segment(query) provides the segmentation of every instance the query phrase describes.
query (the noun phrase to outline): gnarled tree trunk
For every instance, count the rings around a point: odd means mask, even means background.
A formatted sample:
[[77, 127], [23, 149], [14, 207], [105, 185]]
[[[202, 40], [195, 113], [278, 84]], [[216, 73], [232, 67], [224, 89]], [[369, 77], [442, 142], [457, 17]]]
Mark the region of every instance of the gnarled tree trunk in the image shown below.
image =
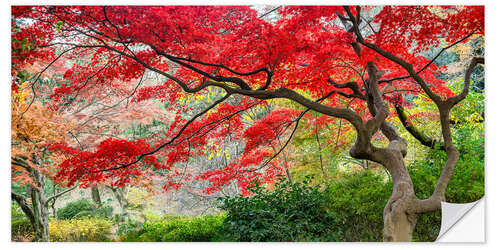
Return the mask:
[[[18, 203], [23, 211], [30, 221], [30, 222], [35, 233], [34, 241], [42, 241], [46, 242], [50, 241], [49, 226], [49, 205], [51, 201], [55, 202], [58, 197], [76, 188], [75, 186], [58, 193], [48, 198], [45, 194], [43, 188], [45, 184], [45, 178], [39, 170], [33, 168], [27, 163], [25, 158], [15, 157], [11, 159], [12, 164], [20, 166], [26, 169], [30, 174], [35, 185], [28, 185], [28, 195], [31, 199], [31, 205], [27, 198], [19, 194], [12, 192], [11, 198]], [[39, 164], [35, 159], [34, 163]]]
[[35, 241], [42, 241], [46, 242], [50, 241], [49, 228], [49, 210], [48, 203], [42, 188], [39, 189], [35, 187], [31, 187], [31, 197], [34, 217], [35, 219], [35, 223], [34, 227], [35, 231]]
[[393, 192], [386, 205], [383, 212], [384, 226], [383, 241], [412, 241], [412, 235], [418, 215], [416, 213], [410, 212], [416, 198], [414, 194], [413, 185], [408, 172], [402, 158], [397, 156], [395, 151], [395, 159], [387, 158], [387, 162], [390, 164], [388, 168], [391, 174], [393, 183]]
[[[49, 204], [43, 189], [45, 182], [45, 178], [38, 169], [33, 168], [28, 164], [26, 159], [19, 157], [13, 157], [11, 163], [23, 167], [29, 172], [34, 184], [28, 186], [28, 195], [31, 199], [31, 207], [28, 201], [24, 196], [12, 192], [12, 197], [21, 207], [23, 211], [30, 220], [35, 234], [34, 241], [43, 241], [47, 242], [50, 240], [49, 233]], [[35, 164], [40, 165], [40, 161], [34, 155], [31, 161]]]

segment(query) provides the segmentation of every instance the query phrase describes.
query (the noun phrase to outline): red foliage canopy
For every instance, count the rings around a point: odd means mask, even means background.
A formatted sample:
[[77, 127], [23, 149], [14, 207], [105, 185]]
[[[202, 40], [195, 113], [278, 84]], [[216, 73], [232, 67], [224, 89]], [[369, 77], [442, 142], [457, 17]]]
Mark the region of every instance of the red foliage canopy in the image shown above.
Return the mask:
[[[361, 25], [365, 42], [374, 44], [410, 64], [433, 91], [445, 99], [453, 94], [436, 75], [447, 68], [439, 67], [419, 53], [441, 45], [463, 41], [473, 34], [484, 34], [484, 8], [476, 6], [396, 6], [348, 8], [333, 6], [287, 6], [277, 9], [273, 14], [278, 17], [272, 20], [247, 6], [167, 6], [163, 7], [119, 6], [13, 6], [12, 61], [13, 75], [29, 63], [42, 62], [50, 66], [55, 60], [65, 60], [64, 70], [61, 74], [61, 86], [54, 89], [50, 96], [53, 106], [67, 105], [69, 98], [85, 88], [95, 94], [104, 89], [115, 88], [139, 80], [147, 70], [163, 77], [162, 82], [140, 88], [134, 92], [133, 101], [142, 102], [154, 99], [168, 104], [167, 111], [175, 114], [166, 132], [158, 136], [132, 141], [113, 139], [104, 140], [92, 151], [81, 151], [64, 144], [56, 144], [51, 149], [63, 151], [72, 157], [61, 164], [57, 177], [70, 183], [77, 181], [84, 184], [110, 179], [115, 180], [115, 185], [123, 185], [134, 175], [141, 175], [146, 168], [170, 169], [176, 164], [188, 161], [189, 157], [200, 156], [211, 150], [220, 150], [215, 146], [228, 137], [246, 142], [245, 151], [238, 157], [231, 159], [223, 169], [201, 173], [193, 179], [207, 180], [213, 185], [206, 191], [214, 191], [235, 179], [242, 188], [254, 180], [272, 181], [275, 175], [283, 171], [268, 145], [276, 144], [276, 137], [286, 133], [288, 127], [304, 116], [299, 110], [278, 109], [247, 127], [243, 120], [243, 112], [259, 105], [267, 105], [267, 99], [286, 98], [323, 113], [316, 124], [320, 125], [328, 121], [327, 116], [346, 118], [324, 107], [342, 107], [346, 99], [355, 98], [352, 110], [362, 114], [364, 120], [371, 117], [361, 96], [365, 93], [366, 64], [373, 61], [382, 74], [380, 87], [388, 91], [382, 95], [387, 101], [396, 100], [396, 94], [422, 91], [400, 64], [365, 46], [361, 47], [353, 35], [352, 24], [345, 18], [352, 13]], [[219, 88], [227, 93], [196, 112], [178, 103], [185, 92], [201, 95], [207, 94], [207, 87]], [[179, 187], [188, 177], [172, 179], [180, 173], [172, 170], [168, 186]], [[343, 82], [352, 82], [358, 87], [346, 87]], [[310, 103], [322, 103], [311, 108]]]

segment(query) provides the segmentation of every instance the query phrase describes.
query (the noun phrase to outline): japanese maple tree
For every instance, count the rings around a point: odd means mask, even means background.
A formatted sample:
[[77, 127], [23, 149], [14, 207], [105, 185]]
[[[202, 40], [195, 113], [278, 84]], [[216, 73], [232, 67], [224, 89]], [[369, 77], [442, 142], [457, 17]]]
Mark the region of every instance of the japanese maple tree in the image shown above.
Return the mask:
[[18, 89], [14, 89], [11, 102], [12, 112], [11, 120], [12, 124], [12, 143], [11, 160], [12, 166], [11, 170], [12, 182], [21, 187], [26, 187], [27, 192], [27, 196], [12, 190], [11, 193], [12, 200], [18, 203], [29, 220], [34, 231], [36, 240], [49, 241], [49, 230], [48, 226], [49, 218], [49, 206], [54, 203], [57, 198], [77, 187], [75, 186], [49, 196], [43, 190], [45, 184], [47, 180], [54, 180], [55, 175], [58, 170], [58, 165], [65, 160], [64, 156], [57, 152], [52, 152], [49, 150], [50, 144], [69, 139], [66, 130], [70, 130], [73, 124], [52, 110], [44, 106], [38, 101], [29, 104], [30, 91], [26, 87], [28, 82], [24, 82], [20, 84]]
[[[129, 183], [132, 178], [154, 169], [170, 169], [165, 188], [178, 188], [191, 180], [208, 181], [210, 185], [204, 192], [214, 192], [235, 180], [243, 190], [256, 181], [273, 182], [278, 174], [286, 174], [287, 162], [279, 157], [293, 136], [301, 119], [310, 119], [318, 127], [339, 118], [356, 131], [356, 141], [350, 150], [351, 157], [373, 161], [385, 167], [392, 176], [393, 192], [384, 211], [384, 241], [410, 241], [418, 214], [438, 210], [445, 199], [445, 191], [459, 156], [452, 140], [449, 115], [451, 109], [468, 95], [472, 69], [485, 62], [483, 58], [474, 58], [465, 69], [463, 90], [459, 93], [452, 92], [438, 75], [446, 71], [446, 67], [433, 64], [443, 51], [467, 40], [471, 35], [484, 35], [484, 8], [479, 6], [287, 6], [275, 8], [263, 14], [247, 6], [25, 6], [12, 8], [13, 22], [17, 27], [12, 35], [14, 72], [29, 64], [44, 62], [48, 67], [58, 61], [66, 61], [59, 77], [62, 83], [49, 96], [54, 109], [71, 107], [81, 90], [98, 96], [140, 81], [145, 74], [155, 74], [159, 80], [146, 86], [138, 86], [131, 95], [131, 102], [152, 106], [151, 99], [163, 104], [168, 130], [136, 140], [110, 138], [87, 150], [62, 143], [54, 144], [51, 148], [71, 156], [59, 165], [57, 178], [70, 184], [78, 182], [83, 185], [110, 180], [117, 186]], [[392, 105], [402, 114], [410, 96], [423, 93], [434, 102], [439, 112], [443, 141], [427, 143], [424, 138], [417, 138], [425, 145], [442, 148], [448, 157], [432, 196], [422, 201], [414, 195], [413, 183], [404, 162], [408, 145], [386, 118], [393, 115]], [[221, 169], [187, 173], [178, 169], [178, 164], [188, 162], [190, 158], [221, 151], [221, 145], [228, 140], [238, 140], [246, 143], [242, 153], [228, 159]], [[267, 106], [272, 99], [285, 99], [304, 107], [297, 110], [286, 108], [274, 110], [248, 125], [248, 111]], [[206, 98], [205, 102], [190, 108], [183, 104], [187, 98]], [[383, 135], [387, 142], [385, 147], [375, 146], [372, 142], [375, 133]], [[429, 59], [420, 54], [432, 48], [441, 48], [434, 58]], [[306, 114], [312, 110], [323, 115], [318, 118]], [[265, 18], [272, 12], [279, 17], [271, 20]]]

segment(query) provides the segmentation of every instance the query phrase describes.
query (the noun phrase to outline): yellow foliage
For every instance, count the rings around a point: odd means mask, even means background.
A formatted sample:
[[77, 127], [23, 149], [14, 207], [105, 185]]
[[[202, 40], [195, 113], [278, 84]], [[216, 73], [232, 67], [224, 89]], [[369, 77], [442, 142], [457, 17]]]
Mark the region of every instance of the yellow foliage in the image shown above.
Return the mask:
[[126, 198], [131, 208], [144, 208], [152, 205], [152, 200], [150, 199], [152, 194], [149, 192], [147, 190], [135, 187], [129, 187], [128, 192]]
[[49, 226], [50, 240], [54, 242], [82, 242], [95, 241], [99, 242], [106, 241], [110, 241], [109, 236], [112, 230], [112, 223], [108, 220], [92, 218], [84, 218], [82, 219], [60, 220], [53, 220], [49, 222]]
[[23, 91], [20, 91], [16, 94], [13, 93], [12, 104], [12, 139], [21, 142], [26, 141], [30, 143], [30, 144], [42, 142], [50, 142], [59, 141], [67, 136], [66, 134], [69, 128], [71, 123], [58, 114], [54, 111], [44, 106], [40, 103], [36, 101], [30, 105], [24, 102], [24, 96]]
[[[473, 55], [473, 50], [478, 48], [476, 47], [478, 46], [470, 46], [472, 45], [468, 42], [464, 43], [460, 43], [456, 45], [452, 48], [453, 52], [454, 52], [459, 56], [460, 60], [460, 61], [464, 61], [472, 55]], [[483, 35], [475, 34], [469, 38], [469, 41], [474, 40], [474, 39], [482, 36]], [[481, 40], [480, 47], [484, 47], [484, 40]]]
[[[12, 91], [11, 108], [11, 125], [12, 157], [20, 157], [25, 159], [33, 159], [34, 155], [41, 159], [50, 162], [50, 166], [56, 166], [62, 159], [62, 155], [52, 154], [47, 158], [48, 155], [44, 153], [44, 148], [53, 143], [67, 141], [68, 137], [68, 130], [73, 128], [73, 124], [55, 111], [45, 106], [40, 101], [31, 101], [29, 84], [25, 83], [21, 84], [18, 91]], [[44, 174], [49, 174], [54, 171], [44, 166]], [[40, 167], [33, 165], [31, 160], [25, 162], [33, 168]], [[19, 171], [19, 167], [15, 167], [12, 171]]]

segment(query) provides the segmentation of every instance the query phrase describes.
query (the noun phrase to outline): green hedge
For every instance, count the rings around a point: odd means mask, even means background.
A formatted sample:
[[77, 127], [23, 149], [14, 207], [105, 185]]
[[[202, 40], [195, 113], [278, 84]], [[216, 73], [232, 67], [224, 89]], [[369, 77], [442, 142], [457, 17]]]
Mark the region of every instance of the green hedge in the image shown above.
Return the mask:
[[204, 242], [215, 241], [219, 236], [225, 216], [223, 215], [207, 215], [191, 218], [177, 218], [167, 217], [160, 220], [150, 221], [146, 221], [139, 230], [129, 232], [120, 237], [120, 241], [135, 242]]
[[326, 191], [328, 194], [328, 210], [340, 223], [339, 225], [341, 234], [339, 240], [351, 242], [370, 241], [381, 241], [383, 234], [383, 209], [392, 192], [392, 183], [386, 182], [382, 176], [372, 171], [363, 171], [358, 173], [344, 175], [339, 181], [333, 181], [328, 184]]
[[11, 237], [14, 242], [16, 239], [29, 238], [33, 235], [33, 229], [30, 222], [28, 218], [24, 218], [20, 219], [12, 219], [11, 224]]
[[64, 220], [71, 219], [78, 215], [79, 214], [91, 211], [94, 211], [95, 208], [91, 202], [85, 199], [79, 199], [81, 200], [74, 201], [67, 204], [63, 207], [57, 210], [57, 214], [58, 218]]
[[[460, 157], [446, 191], [446, 198], [447, 202], [456, 203], [467, 203], [479, 200], [484, 196], [484, 137], [480, 135], [481, 130], [466, 127], [456, 131], [454, 135], [457, 147], [460, 152]], [[446, 161], [446, 155], [443, 151], [435, 150], [430, 150], [427, 159], [423, 160], [415, 161], [410, 168], [410, 172], [415, 184], [415, 191], [417, 196], [422, 199], [429, 197], [432, 194], [434, 186]], [[425, 214], [419, 217], [415, 230], [414, 239], [418, 241], [434, 241], [437, 237], [440, 230], [441, 214], [440, 210], [435, 212]]]
[[283, 180], [275, 184], [275, 190], [269, 191], [265, 190], [260, 186], [251, 187], [251, 191], [256, 195], [249, 197], [245, 197], [239, 196], [225, 199], [221, 207], [227, 214], [223, 227], [223, 236], [222, 240], [233, 241], [250, 241], [254, 242], [263, 241], [335, 241], [339, 240], [339, 227], [338, 220], [331, 214], [327, 212], [327, 197], [324, 192], [321, 192], [318, 186], [309, 186], [307, 180], [302, 183], [296, 183], [292, 185], [288, 182]]
[[111, 218], [113, 213], [113, 208], [109, 205], [103, 205], [96, 208], [93, 203], [88, 200], [84, 199], [80, 199], [67, 204], [63, 207], [57, 210], [58, 219], [66, 220], [76, 218], [92, 217], [99, 218]]
[[33, 235], [33, 229], [31, 224], [29, 220], [25, 215], [18, 204], [12, 201], [11, 206], [11, 239], [14, 241], [19, 241], [24, 239], [31, 238]]

